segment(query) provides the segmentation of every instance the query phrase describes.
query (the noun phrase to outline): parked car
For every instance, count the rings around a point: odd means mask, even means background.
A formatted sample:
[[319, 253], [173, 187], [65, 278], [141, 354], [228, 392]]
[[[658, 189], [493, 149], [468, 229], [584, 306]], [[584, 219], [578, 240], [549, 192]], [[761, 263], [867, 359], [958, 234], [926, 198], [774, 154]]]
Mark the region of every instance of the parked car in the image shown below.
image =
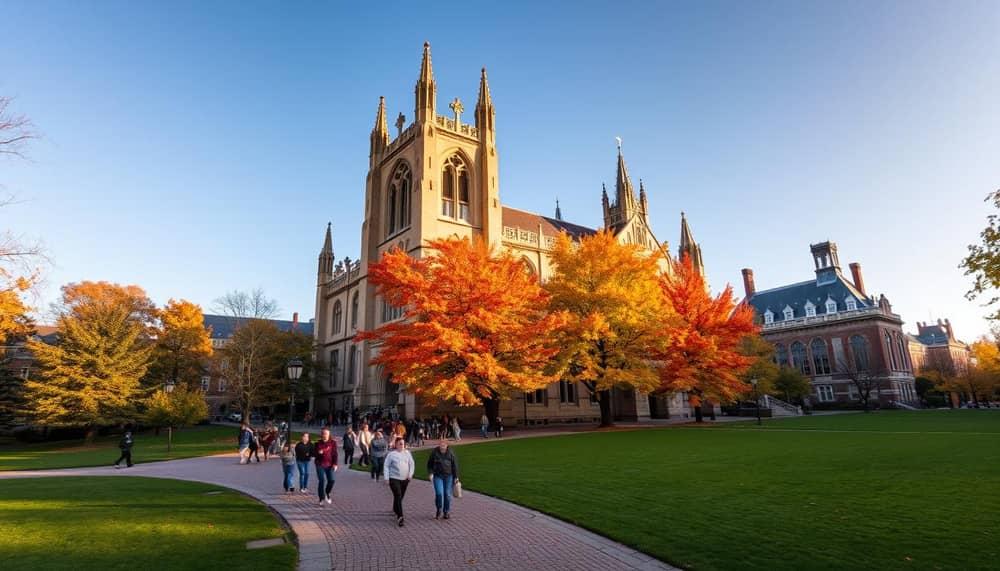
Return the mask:
[[236, 412], [234, 412], [229, 414], [226, 418], [229, 421], [238, 423], [242, 421], [242, 413]]

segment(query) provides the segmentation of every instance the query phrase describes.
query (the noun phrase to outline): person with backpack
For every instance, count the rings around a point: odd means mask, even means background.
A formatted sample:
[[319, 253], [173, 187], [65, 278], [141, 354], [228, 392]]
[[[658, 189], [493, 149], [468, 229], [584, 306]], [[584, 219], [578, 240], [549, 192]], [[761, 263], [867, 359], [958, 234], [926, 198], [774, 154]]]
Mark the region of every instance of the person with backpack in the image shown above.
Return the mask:
[[295, 452], [291, 448], [290, 444], [286, 443], [281, 449], [280, 456], [284, 477], [283, 483], [285, 492], [288, 493], [294, 492], [293, 481], [293, 477], [295, 468], [296, 458]]
[[134, 443], [132, 432], [127, 430], [120, 440], [119, 445], [121, 452], [120, 456], [113, 465], [117, 469], [122, 468], [121, 463], [124, 459], [128, 468], [133, 466], [131, 451]]
[[458, 480], [458, 465], [457, 460], [446, 439], [441, 439], [437, 447], [433, 450], [428, 458], [427, 467], [434, 488], [436, 512], [435, 519], [443, 518], [450, 519], [451, 498], [453, 487]]
[[349, 467], [352, 465], [357, 441], [357, 436], [349, 426], [346, 432], [342, 439], [342, 443], [345, 460], [345, 465]]

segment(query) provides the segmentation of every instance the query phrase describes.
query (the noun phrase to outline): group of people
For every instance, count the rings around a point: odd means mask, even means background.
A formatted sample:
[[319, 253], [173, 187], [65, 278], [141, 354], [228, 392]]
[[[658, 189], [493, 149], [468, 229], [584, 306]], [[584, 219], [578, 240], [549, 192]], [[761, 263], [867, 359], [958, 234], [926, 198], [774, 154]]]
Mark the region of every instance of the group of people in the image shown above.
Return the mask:
[[[393, 497], [393, 511], [398, 527], [404, 527], [403, 503], [409, 483], [414, 476], [415, 462], [407, 446], [406, 429], [402, 424], [395, 426], [387, 439], [381, 427], [372, 432], [364, 423], [357, 434], [349, 427], [342, 439], [344, 462], [349, 468], [353, 462], [355, 453], [360, 452], [359, 463], [370, 467], [370, 478], [376, 482], [387, 481]], [[312, 442], [310, 434], [305, 432], [293, 448], [288, 442], [283, 445], [280, 452], [283, 471], [283, 486], [286, 493], [296, 492], [294, 477], [297, 469], [299, 493], [308, 493], [310, 464], [314, 464], [317, 478], [317, 491], [320, 506], [332, 504], [332, 492], [340, 462], [337, 443], [328, 427], [323, 427], [318, 442]], [[450, 519], [453, 490], [460, 490], [458, 462], [446, 439], [442, 438], [429, 456], [427, 468], [435, 490], [436, 519]]]
[[286, 445], [286, 428], [284, 422], [280, 428], [269, 421], [265, 426], [259, 429], [255, 429], [245, 422], [241, 426], [239, 441], [240, 464], [250, 464], [253, 458], [260, 464], [260, 453], [263, 449], [265, 462], [270, 456], [275, 455]]

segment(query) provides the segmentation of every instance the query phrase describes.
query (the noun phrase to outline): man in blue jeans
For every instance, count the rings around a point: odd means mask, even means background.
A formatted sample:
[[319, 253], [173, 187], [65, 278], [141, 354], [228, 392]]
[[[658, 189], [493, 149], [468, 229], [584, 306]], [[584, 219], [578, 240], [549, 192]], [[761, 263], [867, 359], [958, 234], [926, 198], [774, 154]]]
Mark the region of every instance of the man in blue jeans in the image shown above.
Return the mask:
[[456, 457], [449, 447], [447, 439], [441, 439], [438, 445], [432, 452], [428, 459], [427, 468], [432, 480], [435, 493], [436, 514], [435, 519], [443, 518], [449, 520], [450, 514], [452, 487], [458, 480], [458, 465]]
[[331, 493], [334, 485], [334, 474], [338, 468], [338, 454], [336, 442], [331, 436], [329, 429], [325, 428], [321, 431], [320, 441], [315, 444], [313, 455], [315, 461], [318, 484], [319, 505], [332, 503]]
[[301, 437], [301, 441], [295, 445], [294, 449], [297, 468], [299, 476], [299, 486], [301, 493], [307, 493], [307, 487], [309, 475], [310, 461], [314, 454], [314, 446], [310, 441], [310, 434], [304, 432]]

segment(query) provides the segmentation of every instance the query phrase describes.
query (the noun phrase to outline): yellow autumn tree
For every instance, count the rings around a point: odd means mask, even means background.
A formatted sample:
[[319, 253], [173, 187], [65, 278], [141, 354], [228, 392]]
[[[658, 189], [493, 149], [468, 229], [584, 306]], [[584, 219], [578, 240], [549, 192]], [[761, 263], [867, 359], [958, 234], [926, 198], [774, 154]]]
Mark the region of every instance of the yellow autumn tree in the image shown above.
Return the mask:
[[204, 371], [207, 360], [212, 356], [212, 346], [209, 332], [204, 325], [204, 320], [201, 306], [188, 301], [170, 299], [166, 305], [158, 312], [159, 326], [156, 331], [154, 358], [147, 378], [158, 384], [168, 383], [194, 385]]
[[567, 312], [571, 318], [563, 331], [561, 360], [566, 379], [583, 383], [597, 398], [600, 406], [602, 427], [612, 425], [611, 390], [617, 388], [647, 392], [660, 386], [659, 376], [650, 356], [663, 340], [660, 334], [671, 310], [663, 304], [658, 282], [658, 258], [641, 251], [638, 246], [621, 244], [610, 232], [604, 231], [585, 237], [575, 244], [565, 233], [557, 239], [551, 258], [555, 275], [544, 285], [551, 297], [551, 308]]

